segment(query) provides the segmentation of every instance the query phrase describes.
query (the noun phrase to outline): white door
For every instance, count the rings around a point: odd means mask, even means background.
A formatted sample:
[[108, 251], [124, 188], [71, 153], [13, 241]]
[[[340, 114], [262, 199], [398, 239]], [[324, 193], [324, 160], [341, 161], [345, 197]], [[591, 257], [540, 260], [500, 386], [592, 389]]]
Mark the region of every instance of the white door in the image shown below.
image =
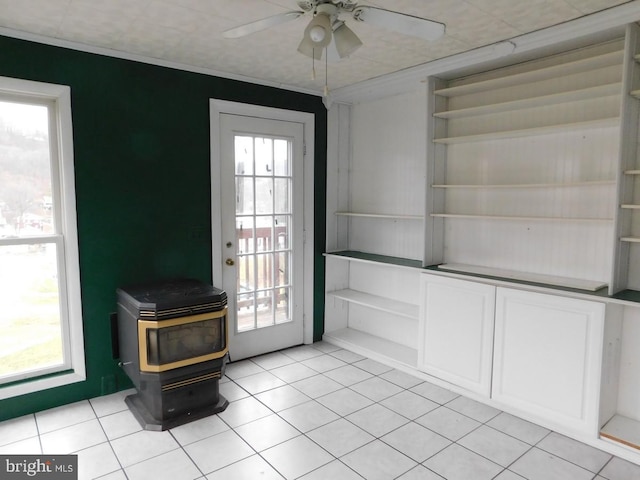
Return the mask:
[[230, 356], [233, 361], [303, 343], [303, 213], [304, 209], [303, 174], [303, 123], [275, 120], [240, 115], [220, 114], [220, 162], [221, 260], [222, 287], [227, 293], [229, 304], [229, 336]]

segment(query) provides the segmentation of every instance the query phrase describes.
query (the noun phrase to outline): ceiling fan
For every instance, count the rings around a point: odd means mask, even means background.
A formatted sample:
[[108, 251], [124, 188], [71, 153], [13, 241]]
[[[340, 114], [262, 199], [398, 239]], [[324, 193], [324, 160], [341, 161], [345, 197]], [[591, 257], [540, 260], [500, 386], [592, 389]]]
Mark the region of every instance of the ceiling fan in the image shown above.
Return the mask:
[[282, 13], [230, 29], [223, 33], [225, 38], [237, 38], [252, 34], [296, 19], [306, 14], [313, 16], [304, 32], [304, 36], [298, 47], [299, 52], [309, 57], [320, 60], [325, 49], [328, 57], [333, 56], [333, 60], [348, 57], [363, 44], [353, 31], [347, 27], [342, 17], [349, 15], [357, 22], [363, 22], [397, 32], [430, 41], [438, 39], [444, 34], [445, 25], [436, 21], [370, 6], [358, 5], [358, 1], [344, 0], [300, 0], [296, 2], [301, 10]]

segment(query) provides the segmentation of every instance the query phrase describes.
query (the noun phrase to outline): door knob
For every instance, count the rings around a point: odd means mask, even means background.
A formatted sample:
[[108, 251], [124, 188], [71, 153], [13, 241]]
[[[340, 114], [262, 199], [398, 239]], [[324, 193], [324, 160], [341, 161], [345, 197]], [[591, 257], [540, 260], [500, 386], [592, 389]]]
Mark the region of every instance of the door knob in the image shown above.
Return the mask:
[[227, 258], [225, 262], [227, 264], [225, 265], [233, 266], [235, 263], [233, 259], [229, 258]]

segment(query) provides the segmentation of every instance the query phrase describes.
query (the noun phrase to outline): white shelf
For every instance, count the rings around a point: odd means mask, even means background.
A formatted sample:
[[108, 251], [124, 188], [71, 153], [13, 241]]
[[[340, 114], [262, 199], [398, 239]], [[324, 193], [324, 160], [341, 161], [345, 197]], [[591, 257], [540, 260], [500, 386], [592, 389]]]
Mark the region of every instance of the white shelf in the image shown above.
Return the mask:
[[609, 422], [602, 427], [600, 434], [601, 437], [624, 445], [636, 449], [640, 450], [640, 421], [628, 418], [621, 415], [615, 415]]
[[375, 254], [364, 252], [343, 250], [341, 251], [327, 252], [323, 254], [326, 257], [333, 258], [341, 260], [366, 263], [378, 265], [384, 265], [396, 268], [408, 268], [413, 270], [422, 268], [422, 262], [419, 260]]
[[513, 216], [491, 215], [469, 214], [432, 213], [431, 217], [462, 219], [480, 219], [514, 221], [539, 221], [544, 222], [548, 221], [553, 222], [592, 222], [597, 223], [608, 222], [612, 222], [613, 218], [587, 218], [565, 217], [549, 217], [527, 216]]
[[626, 236], [628, 237], [622, 237], [621, 236], [620, 241], [624, 242], [635, 243], [640, 243], [640, 237]]
[[405, 215], [385, 214], [369, 213], [347, 212], [342, 211], [340, 212], [335, 212], [335, 215], [340, 216], [360, 217], [375, 218], [382, 218], [402, 220], [423, 220], [425, 216], [415, 215]]
[[589, 291], [596, 291], [608, 286], [606, 282], [586, 280], [575, 278], [525, 272], [474, 265], [445, 263], [438, 267], [443, 270], [482, 275], [501, 278], [549, 285]]
[[396, 362], [415, 368], [417, 365], [417, 350], [361, 331], [349, 328], [345, 328], [324, 333], [323, 340], [340, 347], [348, 349], [358, 353], [366, 355], [373, 359], [378, 359]]
[[346, 289], [326, 293], [328, 295], [356, 304], [415, 320], [417, 320], [419, 315], [419, 306], [412, 304], [383, 297], [370, 294], [356, 290]]
[[621, 83], [617, 82], [599, 86], [553, 94], [522, 99], [455, 110], [446, 111], [435, 113], [434, 117], [446, 119], [459, 118], [496, 113], [500, 113], [522, 109], [553, 105], [609, 96], [618, 95], [621, 93]]
[[618, 50], [596, 56], [559, 64], [515, 74], [491, 79], [483, 81], [436, 90], [434, 94], [447, 97], [481, 92], [492, 89], [511, 86], [515, 84], [525, 84], [562, 76], [569, 74], [575, 74], [610, 66], [621, 65], [623, 61], [623, 50]]
[[624, 172], [624, 174], [629, 175], [640, 175], [640, 170], [628, 170]]
[[519, 184], [438, 184], [432, 185], [432, 188], [467, 189], [489, 189], [512, 188], [548, 188], [571, 187], [598, 186], [615, 185], [615, 180], [604, 180], [600, 181], [569, 182], [557, 183], [541, 183]]
[[627, 209], [640, 209], [640, 205], [634, 204], [624, 204], [620, 206], [622, 207], [620, 208]]
[[523, 129], [493, 132], [482, 134], [468, 135], [456, 137], [437, 138], [432, 141], [438, 144], [454, 144], [485, 141], [492, 140], [523, 137], [562, 133], [577, 130], [602, 128], [619, 126], [620, 121], [620, 117], [611, 117], [609, 118], [599, 119], [589, 121], [559, 124]]

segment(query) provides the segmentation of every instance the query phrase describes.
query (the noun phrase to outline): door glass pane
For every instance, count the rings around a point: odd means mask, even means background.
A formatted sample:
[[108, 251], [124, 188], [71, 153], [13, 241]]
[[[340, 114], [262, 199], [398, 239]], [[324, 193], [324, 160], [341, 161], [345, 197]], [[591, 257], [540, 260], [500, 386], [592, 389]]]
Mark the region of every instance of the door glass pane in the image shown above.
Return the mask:
[[277, 178], [273, 181], [275, 182], [274, 188], [275, 192], [275, 213], [288, 213], [290, 210], [289, 202], [290, 196], [289, 187], [290, 183], [290, 179], [286, 178]]
[[256, 218], [257, 227], [255, 235], [256, 237], [257, 251], [262, 252], [273, 251], [273, 216], [262, 216]]
[[253, 138], [248, 136], [235, 136], [235, 171], [236, 175], [253, 175]]
[[264, 176], [273, 175], [273, 140], [269, 138], [256, 138], [255, 143], [255, 171], [256, 175]]
[[264, 290], [273, 287], [273, 254], [257, 254], [255, 258], [257, 270], [256, 274], [257, 276], [257, 282], [255, 286], [256, 290]]
[[[244, 205], [237, 207], [236, 224], [238, 244], [237, 270], [238, 282], [238, 332], [267, 327], [280, 323], [291, 321], [288, 298], [290, 293], [289, 274], [291, 256], [289, 239], [292, 217], [290, 197], [291, 193], [291, 145], [289, 140], [255, 137], [253, 143], [255, 175], [236, 173], [236, 198], [244, 198]], [[248, 163], [246, 142], [236, 142], [236, 148], [240, 145], [246, 149], [240, 152], [244, 163]], [[251, 210], [247, 205], [249, 201], [246, 192], [250, 189], [254, 200]], [[236, 168], [241, 163], [237, 159]], [[274, 178], [274, 169], [278, 175]]]
[[279, 215], [274, 217], [274, 232], [275, 236], [274, 245], [275, 250], [283, 250], [289, 248], [289, 243], [290, 231], [289, 231], [291, 220], [290, 216]]
[[259, 292], [257, 299], [257, 312], [256, 319], [258, 328], [268, 327], [274, 324], [273, 305], [273, 291], [269, 290], [267, 291]]
[[237, 331], [239, 332], [251, 330], [255, 329], [255, 314], [254, 293], [238, 293], [237, 297]]
[[254, 257], [253, 255], [242, 255], [237, 257], [237, 289], [238, 295], [254, 291], [255, 287]]
[[274, 140], [274, 175], [279, 176], [289, 176], [291, 172], [290, 171], [290, 161], [289, 142], [285, 140], [279, 139]]
[[245, 254], [255, 252], [254, 218], [255, 217], [241, 216], [236, 217], [236, 236], [237, 254]]
[[280, 288], [276, 289], [276, 299], [277, 297], [275, 312], [275, 322], [276, 324], [288, 322], [292, 320], [290, 314], [289, 296], [290, 288], [286, 287], [287, 288]]
[[256, 214], [269, 214], [273, 213], [273, 178], [255, 177], [256, 193]]
[[275, 282], [277, 286], [284, 286], [289, 285], [289, 274], [290, 252], [286, 251], [284, 252], [280, 252], [275, 255], [276, 262], [275, 275]]
[[241, 215], [244, 214], [250, 214], [254, 213], [254, 204], [253, 177], [245, 177], [241, 176], [236, 178], [236, 213]]

